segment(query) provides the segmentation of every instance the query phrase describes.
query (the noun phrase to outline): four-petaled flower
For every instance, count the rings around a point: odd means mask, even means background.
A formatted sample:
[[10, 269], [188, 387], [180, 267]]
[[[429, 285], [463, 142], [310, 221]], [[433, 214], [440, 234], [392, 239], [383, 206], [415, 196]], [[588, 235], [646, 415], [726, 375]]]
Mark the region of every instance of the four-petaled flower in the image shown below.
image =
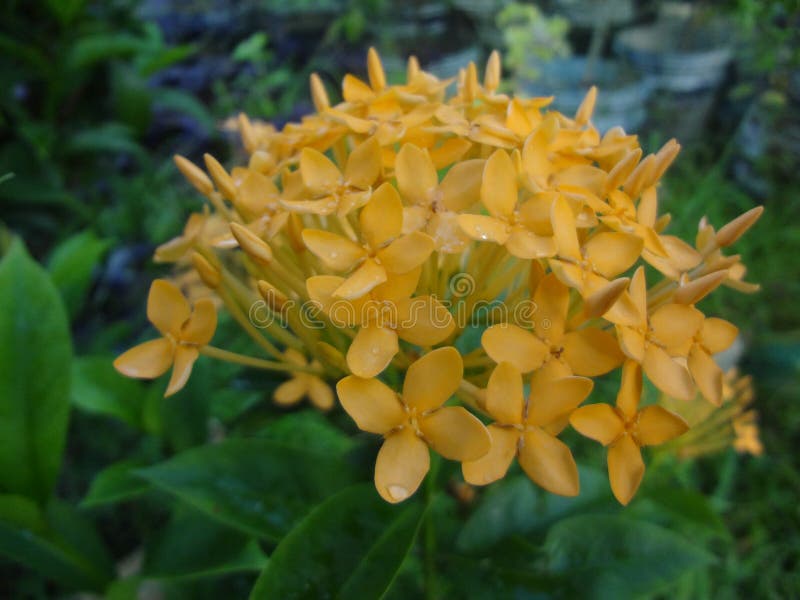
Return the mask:
[[359, 214], [363, 245], [339, 234], [317, 229], [305, 229], [301, 236], [309, 250], [323, 261], [328, 267], [337, 271], [353, 271], [333, 294], [339, 298], [356, 299], [383, 283], [392, 275], [403, 275], [421, 265], [435, 249], [432, 237], [419, 231], [402, 236], [403, 207], [396, 188], [385, 182], [374, 193], [371, 199]]
[[606, 404], [593, 404], [578, 408], [571, 414], [569, 422], [580, 433], [609, 447], [607, 460], [611, 488], [618, 501], [624, 505], [628, 504], [637, 491], [644, 474], [645, 466], [641, 456], [641, 447], [661, 444], [682, 435], [690, 427], [682, 417], [658, 405], [652, 405], [638, 410], [642, 389], [642, 373], [640, 365], [633, 361], [627, 361], [623, 366], [621, 386], [617, 396], [616, 407]]
[[374, 480], [377, 490], [385, 500], [395, 503], [405, 500], [416, 491], [430, 467], [429, 447], [447, 459], [459, 461], [472, 461], [484, 456], [490, 449], [491, 443], [489, 434], [481, 421], [462, 407], [441, 405], [459, 388], [463, 373], [462, 357], [454, 347], [443, 347], [427, 354], [412, 364], [407, 371], [400, 396], [380, 380], [347, 376], [337, 384], [337, 393], [342, 406], [362, 430], [383, 435], [385, 439], [377, 457]]
[[528, 401], [524, 397], [522, 374], [513, 364], [504, 361], [494, 369], [486, 390], [485, 409], [496, 421], [488, 427], [492, 440], [492, 447], [488, 454], [477, 460], [463, 463], [462, 468], [465, 481], [477, 485], [485, 485], [504, 477], [515, 455], [526, 474], [541, 487], [553, 493], [566, 496], [576, 496], [579, 492], [578, 470], [570, 449], [554, 435], [566, 418], [591, 392], [594, 383], [588, 378], [571, 376], [547, 381], [541, 378], [532, 380]]
[[151, 285], [147, 306], [147, 317], [163, 337], [143, 343], [125, 352], [114, 361], [115, 368], [121, 373], [129, 377], [150, 379], [161, 376], [172, 366], [172, 374], [165, 395], [170, 396], [183, 388], [199, 355], [199, 349], [208, 344], [215, 332], [217, 321], [215, 305], [211, 299], [199, 299], [192, 310], [189, 303], [174, 284], [162, 279], [156, 279]]
[[[284, 382], [275, 389], [273, 396], [274, 401], [281, 406], [291, 406], [297, 404], [306, 396], [314, 406], [324, 411], [330, 410], [334, 404], [334, 397], [332, 389], [323, 379], [314, 374], [301, 371], [295, 371], [290, 379]], [[283, 352], [287, 363], [301, 367], [314, 367], [318, 368], [321, 366], [317, 360], [309, 362], [301, 352], [291, 348]]]

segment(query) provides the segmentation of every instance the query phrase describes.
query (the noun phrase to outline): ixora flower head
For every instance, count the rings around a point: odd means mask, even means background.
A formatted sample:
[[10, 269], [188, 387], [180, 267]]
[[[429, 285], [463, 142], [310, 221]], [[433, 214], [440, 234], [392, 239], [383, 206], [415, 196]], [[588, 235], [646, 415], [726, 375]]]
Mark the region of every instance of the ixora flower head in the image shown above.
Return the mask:
[[[181, 389], [199, 355], [286, 374], [273, 396], [278, 406], [289, 407], [306, 397], [320, 410], [335, 408], [335, 398], [360, 429], [384, 437], [375, 465], [375, 488], [389, 502], [401, 502], [415, 493], [430, 468], [431, 452], [459, 463], [466, 482], [482, 486], [503, 478], [516, 461], [533, 482], [550, 492], [571, 497], [579, 493], [579, 465], [559, 435], [568, 426], [606, 446], [611, 490], [623, 505], [632, 500], [645, 473], [643, 447], [679, 448], [688, 422], [662, 404], [640, 405], [645, 377], [670, 401], [730, 411], [723, 374], [714, 357], [734, 342], [737, 326], [702, 312], [697, 303], [720, 286], [751, 293], [759, 287], [744, 281], [745, 267], [728, 249], [759, 219], [762, 209], [755, 207], [717, 229], [703, 219], [691, 244], [669, 233], [670, 215], [659, 215], [659, 182], [681, 149], [675, 139], [648, 155], [635, 136], [618, 127], [600, 132], [591, 121], [597, 90], [592, 87], [574, 116], [550, 109], [551, 97], [523, 98], [501, 93], [501, 57], [492, 52], [481, 83], [475, 64], [466, 65], [454, 79], [439, 80], [410, 57], [405, 83], [389, 86], [377, 51], [369, 51], [366, 80], [347, 74], [336, 104], [317, 75], [310, 77], [315, 113], [279, 129], [241, 115], [236, 121], [249, 160], [228, 170], [210, 155], [203, 158], [207, 172], [184, 157], [175, 157], [178, 168], [207, 202], [189, 218], [182, 234], [158, 248], [155, 260], [194, 269], [213, 297], [190, 305], [175, 287], [160, 279], [152, 284], [147, 315], [163, 337], [125, 352], [114, 364], [126, 376], [154, 378], [173, 368], [167, 396]], [[209, 346], [216, 326], [216, 304], [228, 313], [260, 357]], [[615, 404], [593, 392], [595, 377], [621, 381]]]

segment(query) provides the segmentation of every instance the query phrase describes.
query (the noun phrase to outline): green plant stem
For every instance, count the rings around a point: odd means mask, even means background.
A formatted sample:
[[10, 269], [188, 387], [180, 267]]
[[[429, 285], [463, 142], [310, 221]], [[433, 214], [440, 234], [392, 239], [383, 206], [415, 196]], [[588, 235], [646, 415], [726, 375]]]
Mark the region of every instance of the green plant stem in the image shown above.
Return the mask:
[[321, 371], [313, 368], [280, 362], [261, 359], [233, 352], [212, 346], [205, 346], [199, 349], [201, 354], [208, 357], [249, 367], [272, 371], [289, 372], [304, 372], [318, 375], [322, 375]]
[[434, 600], [436, 596], [436, 554], [437, 550], [435, 524], [435, 520], [431, 506], [436, 494], [436, 481], [440, 464], [440, 458], [432, 452], [431, 466], [425, 486], [426, 512], [424, 526], [424, 568], [425, 596], [427, 600]]

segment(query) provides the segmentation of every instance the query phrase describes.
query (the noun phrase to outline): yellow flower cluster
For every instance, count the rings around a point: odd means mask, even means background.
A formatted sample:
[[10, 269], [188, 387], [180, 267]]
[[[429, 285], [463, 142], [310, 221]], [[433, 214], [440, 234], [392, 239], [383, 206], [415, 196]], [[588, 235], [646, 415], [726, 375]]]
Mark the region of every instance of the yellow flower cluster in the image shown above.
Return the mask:
[[[636, 137], [617, 127], [601, 134], [590, 121], [597, 92], [592, 88], [574, 117], [547, 108], [552, 98], [517, 98], [500, 93], [500, 55], [492, 53], [481, 82], [472, 63], [453, 80], [439, 80], [410, 59], [405, 84], [388, 85], [378, 54], [369, 50], [367, 82], [347, 74], [342, 85], [343, 101], [333, 106], [319, 77], [310, 78], [316, 113], [278, 129], [240, 116], [238, 126], [250, 161], [229, 171], [207, 154], [204, 170], [179, 156], [176, 165], [208, 202], [205, 211], [191, 216], [182, 235], [157, 249], [157, 261], [188, 263], [266, 356], [244, 356], [208, 345], [214, 330], [213, 303], [200, 299], [192, 312], [175, 287], [159, 279], [151, 290], [147, 314], [164, 337], [129, 350], [116, 361], [117, 369], [133, 377], [155, 377], [174, 365], [168, 395], [182, 387], [198, 354], [288, 373], [292, 377], [276, 391], [275, 400], [284, 406], [307, 396], [321, 409], [331, 408], [333, 397], [325, 382], [336, 383], [339, 403], [361, 429], [384, 436], [375, 471], [375, 487], [388, 502], [400, 502], [415, 492], [429, 469], [430, 450], [462, 464], [465, 481], [479, 486], [503, 478], [515, 456], [526, 475], [546, 490], [571, 497], [579, 493], [578, 471], [570, 449], [557, 436], [568, 426], [608, 447], [608, 469], [613, 492], [622, 504], [633, 498], [645, 471], [640, 448], [669, 441], [688, 430], [686, 420], [660, 406], [639, 406], [644, 376], [669, 396], [692, 402], [698, 390], [712, 405], [721, 403], [724, 378], [713, 356], [734, 342], [736, 326], [703, 314], [694, 305], [720, 285], [751, 292], [738, 256], [723, 254], [759, 217], [759, 206], [716, 231], [703, 222], [693, 246], [666, 232], [670, 216], [658, 214], [658, 183], [680, 150], [674, 139], [646, 157]], [[585, 405], [595, 378], [621, 368], [621, 384], [615, 406], [601, 402]]]

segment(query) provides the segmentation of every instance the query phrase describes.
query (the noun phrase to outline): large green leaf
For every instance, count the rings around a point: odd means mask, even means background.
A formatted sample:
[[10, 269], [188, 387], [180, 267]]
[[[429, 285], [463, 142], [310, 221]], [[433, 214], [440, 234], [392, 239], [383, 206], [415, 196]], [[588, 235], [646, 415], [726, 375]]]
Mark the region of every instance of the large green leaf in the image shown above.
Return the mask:
[[251, 600], [279, 598], [283, 600], [329, 598], [352, 598], [367, 599], [380, 598], [390, 586], [410, 549], [423, 515], [423, 506], [418, 503], [397, 506], [389, 505], [380, 498], [371, 484], [359, 484], [340, 492], [317, 507], [284, 538], [275, 550], [252, 592]]
[[101, 258], [109, 246], [109, 242], [98, 238], [90, 231], [84, 231], [66, 239], [53, 250], [48, 262], [48, 268], [55, 284], [61, 293], [70, 315], [74, 317], [84, 304], [92, 279], [93, 272], [97, 269]]
[[142, 573], [148, 579], [188, 580], [246, 571], [256, 572], [261, 571], [267, 563], [267, 558], [261, 550], [257, 542], [237, 531], [192, 510], [179, 512], [150, 545]]
[[714, 556], [701, 546], [696, 545], [685, 538], [657, 525], [624, 517], [604, 515], [582, 515], [568, 518], [556, 524], [548, 533], [545, 545], [550, 570], [563, 576], [575, 586], [574, 592], [586, 597], [616, 599], [641, 596], [661, 591], [691, 571], [705, 567], [714, 561]]
[[53, 501], [44, 512], [31, 500], [18, 496], [2, 495], [0, 499], [0, 555], [29, 568], [40, 575], [70, 589], [102, 590], [112, 576], [112, 566], [108, 554], [90, 523], [65, 504]]
[[606, 475], [588, 466], [580, 466], [581, 493], [576, 498], [568, 498], [554, 495], [541, 490], [524, 475], [508, 476], [504, 481], [496, 483], [488, 489], [475, 510], [466, 521], [457, 538], [458, 550], [470, 552], [486, 550], [510, 536], [526, 534], [543, 528], [560, 518], [583, 511], [590, 507], [606, 505], [615, 506], [609, 490]]
[[86, 495], [81, 502], [82, 507], [87, 508], [125, 501], [140, 495], [149, 489], [149, 484], [134, 473], [143, 465], [132, 461], [123, 461], [106, 468], [96, 475]]
[[212, 517], [250, 534], [274, 540], [280, 539], [297, 519], [316, 503], [354, 481], [353, 470], [341, 454], [308, 446], [292, 445], [267, 439], [254, 438], [250, 439], [232, 439], [221, 443], [188, 450], [159, 465], [140, 470], [138, 474], [154, 485], [173, 494]]
[[0, 490], [28, 496], [43, 503], [51, 494], [61, 463], [69, 414], [70, 369], [72, 357], [71, 341], [66, 314], [59, 294], [48, 275], [27, 253], [21, 242], [16, 240], [0, 264]]

